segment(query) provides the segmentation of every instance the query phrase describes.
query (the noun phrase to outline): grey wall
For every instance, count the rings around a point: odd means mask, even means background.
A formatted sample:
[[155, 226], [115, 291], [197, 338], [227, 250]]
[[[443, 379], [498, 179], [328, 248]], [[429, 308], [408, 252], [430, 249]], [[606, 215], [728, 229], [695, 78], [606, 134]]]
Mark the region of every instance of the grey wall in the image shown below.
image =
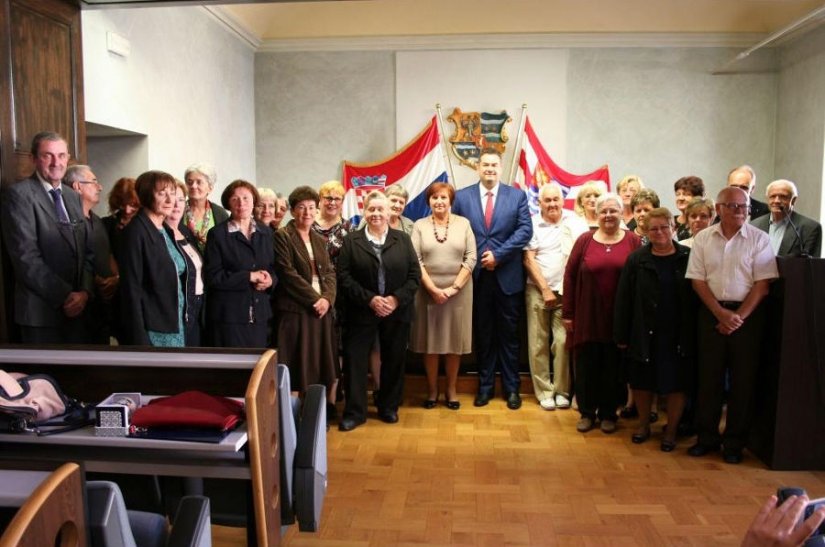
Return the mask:
[[371, 162], [393, 153], [395, 149], [394, 56], [392, 52], [258, 53], [255, 60], [255, 93], [257, 157], [257, 180], [259, 185], [287, 193], [300, 184], [316, 187], [329, 179], [340, 179], [342, 161]]
[[[215, 164], [218, 176], [218, 192], [234, 178], [253, 178], [255, 173], [255, 113], [253, 77], [254, 53], [252, 48], [219, 23], [202, 7], [184, 8], [137, 8], [117, 10], [83, 10], [82, 15], [86, 118], [88, 122], [145, 136], [147, 168], [164, 170], [182, 178], [186, 166], [197, 161]], [[130, 41], [131, 51], [126, 58], [107, 51], [106, 36], [108, 32], [115, 32]], [[111, 157], [94, 157], [92, 153], [116, 154], [119, 145], [91, 148], [89, 160], [93, 167], [96, 161], [112, 163]], [[133, 162], [127, 162], [122, 169], [133, 168]], [[120, 175], [137, 176], [136, 172], [124, 172]]]
[[[673, 182], [683, 175], [694, 174], [704, 178], [713, 195], [731, 168], [745, 162], [754, 166], [762, 181], [773, 177], [778, 74], [773, 69], [738, 75], [713, 76], [709, 73], [731, 59], [737, 51], [721, 48], [571, 48], [567, 62], [566, 125], [566, 161], [562, 166], [573, 172], [588, 172], [608, 162], [614, 182], [626, 173], [636, 173], [662, 195], [663, 205], [673, 206]], [[258, 179], [284, 191], [304, 183], [314, 185], [340, 175], [340, 160], [375, 161], [394, 152], [396, 107], [393, 101], [393, 52], [350, 52], [342, 53], [257, 53], [255, 67]], [[460, 77], [482, 87], [503, 79], [520, 80], [518, 75], [541, 70], [525, 55], [522, 67], [512, 57], [512, 50], [488, 50], [490, 74], [467, 69]], [[775, 52], [759, 53], [761, 67], [776, 68]], [[461, 109], [470, 110], [490, 105], [460, 104]], [[539, 136], [552, 130], [537, 126], [533, 124]], [[514, 138], [517, 128], [515, 119], [509, 132]], [[423, 128], [431, 113], [419, 120]], [[539, 107], [534, 97], [530, 109]], [[544, 143], [552, 151], [553, 142]]]
[[796, 208], [804, 215], [820, 219], [825, 208], [825, 196], [822, 192], [825, 148], [825, 27], [805, 35], [782, 48], [780, 52], [781, 71], [779, 77], [778, 120], [776, 135], [776, 177], [794, 180], [801, 192]]
[[[674, 208], [673, 183], [684, 175], [696, 175], [702, 178], [711, 197], [724, 185], [730, 169], [743, 163], [752, 164], [760, 180], [772, 177], [774, 160], [774, 134], [777, 75], [772, 72], [713, 76], [711, 71], [725, 64], [737, 51], [718, 48], [582, 48], [571, 50], [568, 80], [568, 167], [575, 172], [586, 172], [608, 162], [613, 183], [630, 173], [641, 176], [646, 185], [659, 193], [663, 206]], [[773, 53], [767, 52], [767, 65], [772, 64]]]

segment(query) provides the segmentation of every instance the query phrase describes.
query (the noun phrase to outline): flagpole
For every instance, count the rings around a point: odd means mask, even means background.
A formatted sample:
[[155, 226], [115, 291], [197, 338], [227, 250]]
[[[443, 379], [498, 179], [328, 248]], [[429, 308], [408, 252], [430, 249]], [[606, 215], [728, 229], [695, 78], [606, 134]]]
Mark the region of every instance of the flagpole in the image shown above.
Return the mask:
[[517, 167], [517, 159], [523, 144], [523, 139], [524, 129], [526, 121], [526, 117], [525, 113], [528, 105], [526, 103], [522, 105], [521, 118], [517, 137], [516, 146], [514, 150], [513, 158], [511, 164], [510, 176], [507, 183], [512, 185], [515, 180], [515, 175]]
[[442, 114], [440, 102], [436, 104], [437, 121], [442, 149], [442, 154], [446, 155], [450, 178], [450, 179], [454, 188], [457, 184], [454, 173], [450, 155], [446, 147], [445, 139], [445, 135], [443, 127]]

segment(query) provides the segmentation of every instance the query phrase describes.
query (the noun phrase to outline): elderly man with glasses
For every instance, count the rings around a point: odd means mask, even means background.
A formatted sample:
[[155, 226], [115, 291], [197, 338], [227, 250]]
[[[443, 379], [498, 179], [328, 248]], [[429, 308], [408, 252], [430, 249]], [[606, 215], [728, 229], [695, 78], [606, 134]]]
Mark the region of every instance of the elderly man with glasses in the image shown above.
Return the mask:
[[[696, 419], [698, 442], [688, 450], [691, 456], [703, 456], [724, 446], [724, 462], [739, 464], [748, 433], [754, 401], [754, 388], [766, 316], [760, 304], [767, 294], [770, 281], [778, 276], [777, 266], [768, 234], [747, 223], [750, 204], [749, 196], [741, 189], [729, 186], [718, 193], [716, 210], [721, 222], [698, 233], [695, 238], [686, 273], [703, 304], [698, 311], [697, 330], [699, 362]], [[724, 398], [725, 372], [729, 373], [729, 389], [725, 432], [720, 436], [719, 426]]]

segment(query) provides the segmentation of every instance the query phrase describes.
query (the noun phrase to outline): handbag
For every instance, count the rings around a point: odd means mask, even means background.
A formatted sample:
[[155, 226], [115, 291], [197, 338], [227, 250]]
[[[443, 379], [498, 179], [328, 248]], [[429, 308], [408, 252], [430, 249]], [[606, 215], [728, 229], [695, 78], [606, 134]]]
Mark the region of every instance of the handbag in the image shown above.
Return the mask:
[[130, 435], [149, 438], [210, 442], [220, 442], [227, 434], [241, 423], [244, 415], [244, 403], [229, 398], [210, 395], [199, 391], [187, 391], [173, 396], [154, 399], [134, 412], [131, 418]]
[[[84, 405], [66, 396], [52, 377], [45, 374], [36, 374], [10, 373], [0, 370], [0, 432], [20, 432], [27, 431], [45, 435], [77, 429], [89, 423], [89, 417]], [[40, 429], [45, 426], [61, 426], [54, 430]]]

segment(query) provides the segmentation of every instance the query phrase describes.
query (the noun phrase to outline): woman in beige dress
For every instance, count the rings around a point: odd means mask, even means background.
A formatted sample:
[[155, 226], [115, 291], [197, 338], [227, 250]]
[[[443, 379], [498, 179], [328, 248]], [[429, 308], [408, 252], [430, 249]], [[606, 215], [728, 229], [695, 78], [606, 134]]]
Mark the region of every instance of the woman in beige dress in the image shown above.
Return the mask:
[[449, 212], [456, 192], [450, 184], [434, 183], [428, 189], [426, 195], [432, 212], [431, 216], [418, 220], [414, 225], [411, 238], [422, 268], [422, 282], [416, 298], [416, 313], [411, 332], [411, 350], [425, 355], [425, 367], [429, 392], [423, 406], [429, 409], [436, 407], [438, 395], [438, 367], [440, 354], [445, 356], [446, 387], [445, 404], [452, 411], [461, 407], [456, 394], [456, 384], [461, 355], [472, 352], [472, 271], [476, 262], [476, 244], [469, 220]]

